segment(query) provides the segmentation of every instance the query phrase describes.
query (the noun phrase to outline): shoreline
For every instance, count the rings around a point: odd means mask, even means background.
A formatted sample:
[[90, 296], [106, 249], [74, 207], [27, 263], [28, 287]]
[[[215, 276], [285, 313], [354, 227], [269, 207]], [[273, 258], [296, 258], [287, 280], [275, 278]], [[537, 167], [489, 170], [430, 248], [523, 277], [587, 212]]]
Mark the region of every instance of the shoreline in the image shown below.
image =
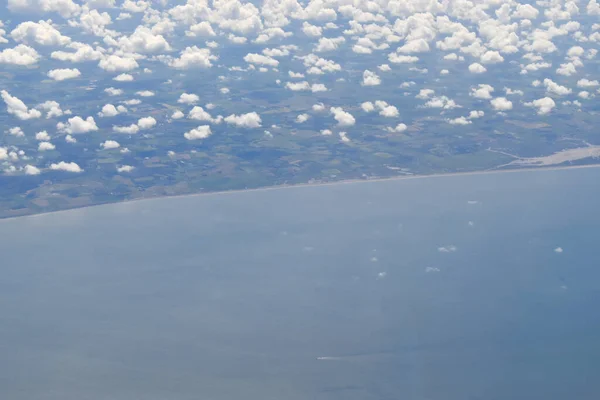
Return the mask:
[[289, 189], [293, 188], [297, 189], [309, 187], [317, 187], [378, 182], [444, 178], [465, 176], [486, 175], [504, 174], [524, 172], [537, 172], [600, 168], [600, 164], [545, 167], [519, 168], [502, 170], [497, 169], [463, 172], [440, 173], [425, 175], [410, 175], [369, 179], [349, 179], [332, 182], [316, 183], [302, 183], [286, 185], [277, 185], [246, 189], [239, 189], [220, 191], [204, 192], [140, 198], [76, 207], [60, 210], [36, 213], [18, 216], [4, 217], [0, 217], [0, 222], [25, 218], [34, 218], [40, 216], [67, 212], [95, 207], [155, 200], [163, 199], [208, 196], [213, 196], [244, 193], [249, 192], [258, 192]]

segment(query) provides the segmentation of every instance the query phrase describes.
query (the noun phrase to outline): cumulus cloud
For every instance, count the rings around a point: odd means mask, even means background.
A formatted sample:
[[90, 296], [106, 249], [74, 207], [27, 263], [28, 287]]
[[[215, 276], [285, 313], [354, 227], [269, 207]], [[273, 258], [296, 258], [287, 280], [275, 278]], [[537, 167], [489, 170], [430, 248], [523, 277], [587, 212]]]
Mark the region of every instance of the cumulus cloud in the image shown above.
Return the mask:
[[533, 101], [524, 103], [525, 107], [526, 106], [534, 107], [538, 109], [538, 114], [543, 115], [550, 113], [551, 111], [556, 105], [553, 99], [549, 97], [545, 97]]
[[81, 73], [78, 69], [74, 68], [76, 69], [58, 69], [50, 70], [47, 75], [50, 78], [57, 81], [61, 81], [69, 79], [73, 79], [78, 77], [82, 74]]
[[41, 132], [37, 132], [35, 136], [36, 140], [41, 141], [49, 141], [50, 139], [50, 135], [46, 132], [48, 131], [39, 131]]
[[327, 89], [324, 84], [309, 84], [306, 80], [301, 82], [287, 82], [285, 86], [288, 89], [294, 91], [312, 91], [313, 93], [327, 91]]
[[572, 90], [564, 86], [562, 86], [555, 82], [550, 79], [546, 78], [543, 82], [547, 92], [551, 94], [559, 95], [559, 96], [571, 94]]
[[355, 118], [349, 113], [343, 110], [343, 108], [339, 107], [331, 107], [330, 110], [331, 114], [333, 115], [335, 120], [338, 122], [338, 126], [351, 126], [355, 124], [356, 122]]
[[494, 110], [500, 111], [504, 111], [511, 110], [513, 107], [513, 103], [504, 97], [499, 97], [490, 101], [490, 103]]
[[199, 96], [195, 94], [192, 94], [185, 93], [181, 94], [177, 102], [183, 104], [194, 104], [198, 102], [199, 100]]
[[58, 123], [56, 128], [60, 131], [70, 134], [75, 134], [86, 133], [92, 131], [97, 131], [98, 129], [93, 117], [89, 116], [85, 120], [79, 116], [76, 116], [68, 119], [67, 123]]
[[124, 53], [155, 53], [172, 51], [170, 45], [162, 35], [153, 33], [152, 30], [144, 26], [138, 26], [130, 36], [122, 36], [118, 41], [118, 45]]
[[103, 51], [98, 48], [94, 49], [90, 45], [76, 42], [77, 43], [72, 43], [68, 46], [76, 50], [75, 52], [55, 51], [51, 53], [51, 58], [62, 61], [67, 61], [75, 63], [90, 61], [96, 61], [102, 59], [103, 55]]
[[127, 108], [121, 105], [115, 106], [111, 104], [106, 104], [98, 114], [99, 117], [112, 117], [117, 115], [121, 113], [127, 112]]
[[126, 82], [133, 81], [134, 79], [134, 78], [131, 74], [123, 73], [122, 73], [113, 78], [113, 80], [120, 82]]
[[128, 126], [113, 126], [112, 128], [114, 132], [124, 134], [134, 134], [138, 133], [140, 129], [138, 125], [136, 124], [132, 124]]
[[107, 150], [119, 148], [120, 146], [120, 145], [117, 141], [111, 140], [107, 140], [100, 144], [100, 145], [103, 149]]
[[308, 114], [304, 113], [298, 115], [295, 120], [296, 123], [303, 123], [307, 121], [310, 117]]
[[223, 119], [226, 123], [246, 128], [255, 128], [260, 127], [262, 122], [260, 116], [255, 112], [252, 112], [244, 114], [238, 115], [232, 114]]
[[478, 63], [471, 63], [468, 68], [469, 72], [476, 74], [478, 74], [485, 73], [487, 70], [484, 66]]
[[101, 59], [98, 65], [101, 68], [109, 72], [113, 72], [130, 71], [139, 67], [139, 65], [136, 60], [132, 57], [128, 56], [119, 56], [114, 54]]
[[38, 146], [38, 151], [50, 151], [55, 149], [55, 145], [49, 142], [40, 142]]
[[1, 90], [0, 94], [7, 107], [7, 112], [17, 117], [18, 119], [25, 120], [33, 119], [41, 117], [41, 111], [34, 109], [29, 109], [25, 104], [25, 103], [18, 98], [9, 94], [6, 90]]
[[248, 63], [260, 65], [265, 65], [273, 67], [277, 67], [279, 65], [279, 61], [271, 57], [259, 54], [253, 53], [249, 53], [244, 57], [244, 61]]
[[23, 170], [26, 175], [39, 175], [41, 172], [41, 170], [33, 165], [28, 164], [23, 167]]
[[381, 80], [379, 76], [373, 72], [366, 69], [363, 73], [363, 78], [362, 85], [365, 86], [376, 86], [381, 84]]
[[210, 126], [206, 125], [203, 125], [184, 133], [184, 137], [188, 140], [195, 140], [204, 139], [210, 136], [212, 133]]
[[157, 123], [156, 119], [150, 116], [148, 117], [144, 117], [139, 119], [137, 123], [138, 127], [142, 130], [149, 129], [153, 128]]
[[51, 21], [45, 21], [41, 20], [38, 22], [28, 21], [19, 24], [11, 33], [11, 37], [17, 42], [28, 44], [36, 44], [48, 46], [64, 46], [71, 42], [70, 38], [61, 34], [51, 23]]
[[587, 88], [592, 88], [600, 85], [599, 81], [597, 80], [589, 80], [584, 78], [577, 81], [577, 85], [578, 87]]
[[172, 67], [178, 69], [201, 68], [208, 68], [212, 67], [212, 61], [218, 60], [217, 56], [212, 55], [210, 49], [204, 48], [199, 48], [196, 46], [191, 46], [182, 51], [179, 58], [171, 59], [167, 59], [167, 64]]
[[470, 95], [476, 98], [481, 99], [490, 99], [492, 98], [491, 94], [494, 90], [494, 89], [491, 85], [483, 84], [479, 84], [477, 88], [471, 88], [471, 91]]
[[82, 8], [71, 0], [8, 0], [7, 5], [8, 9], [14, 12], [22, 13], [29, 12], [57, 13], [64, 18], [68, 18], [79, 13]]
[[49, 168], [52, 170], [61, 171], [63, 171], [75, 173], [79, 173], [83, 172], [83, 170], [77, 163], [73, 162], [67, 162], [61, 161], [58, 163], [52, 163]]
[[8, 48], [0, 51], [0, 64], [10, 64], [20, 66], [26, 66], [35, 64], [39, 61], [40, 57], [36, 50], [26, 45], [20, 44], [13, 48]]
[[127, 173], [131, 172], [136, 168], [133, 166], [127, 165], [123, 165], [118, 167], [117, 168], [117, 172], [120, 173]]
[[315, 47], [314, 52], [328, 52], [336, 50], [340, 47], [341, 44], [345, 42], [345, 37], [329, 38], [321, 37]]
[[124, 90], [111, 87], [104, 89], [105, 94], [106, 93], [110, 96], [115, 96], [122, 95]]

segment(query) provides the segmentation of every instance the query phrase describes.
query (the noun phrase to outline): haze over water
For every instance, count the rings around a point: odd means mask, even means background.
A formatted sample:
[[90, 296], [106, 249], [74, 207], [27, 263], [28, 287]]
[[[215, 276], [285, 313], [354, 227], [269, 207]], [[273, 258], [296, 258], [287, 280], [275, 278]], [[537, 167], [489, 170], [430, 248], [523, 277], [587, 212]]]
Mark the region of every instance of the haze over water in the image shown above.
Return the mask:
[[133, 202], [0, 221], [0, 398], [15, 400], [304, 399], [596, 399], [600, 386], [596, 378], [600, 371], [600, 304], [598, 259], [600, 215], [597, 211], [600, 169], [521, 172], [292, 188]]

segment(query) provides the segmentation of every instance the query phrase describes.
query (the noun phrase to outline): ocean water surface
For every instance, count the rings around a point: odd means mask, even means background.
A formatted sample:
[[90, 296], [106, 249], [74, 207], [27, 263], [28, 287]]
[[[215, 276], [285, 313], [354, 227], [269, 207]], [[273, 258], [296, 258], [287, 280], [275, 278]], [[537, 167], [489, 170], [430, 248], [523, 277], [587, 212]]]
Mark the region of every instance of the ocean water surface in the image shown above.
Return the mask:
[[394, 399], [597, 399], [600, 392], [600, 212], [600, 168], [486, 174], [292, 188], [140, 201], [0, 221], [0, 398], [14, 400], [116, 400], [343, 399], [347, 400]]

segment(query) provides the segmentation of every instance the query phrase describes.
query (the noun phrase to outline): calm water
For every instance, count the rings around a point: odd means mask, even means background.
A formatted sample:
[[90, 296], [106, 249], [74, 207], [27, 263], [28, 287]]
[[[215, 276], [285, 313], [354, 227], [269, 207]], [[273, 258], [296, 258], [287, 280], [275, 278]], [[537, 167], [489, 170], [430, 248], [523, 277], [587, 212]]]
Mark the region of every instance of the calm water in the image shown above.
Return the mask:
[[360, 399], [597, 399], [600, 392], [600, 257], [599, 168], [564, 171], [544, 171], [351, 184], [145, 201], [0, 221], [0, 398], [10, 400], [89, 400]]

